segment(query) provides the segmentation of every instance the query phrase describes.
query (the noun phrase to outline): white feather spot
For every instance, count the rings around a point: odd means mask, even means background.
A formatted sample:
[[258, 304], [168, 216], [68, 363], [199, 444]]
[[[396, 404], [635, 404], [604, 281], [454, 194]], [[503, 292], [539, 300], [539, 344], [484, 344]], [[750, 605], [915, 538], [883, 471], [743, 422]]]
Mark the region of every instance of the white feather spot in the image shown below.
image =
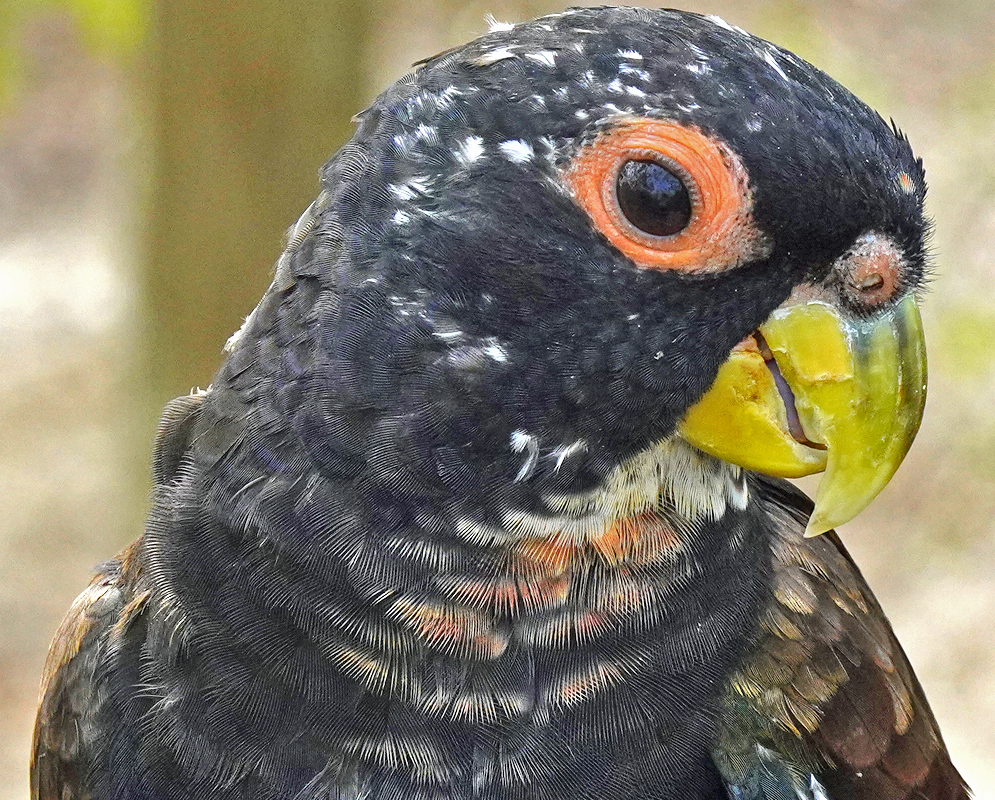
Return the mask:
[[437, 142], [438, 138], [438, 130], [434, 127], [423, 123], [418, 125], [415, 134], [417, 138], [427, 142]]
[[518, 57], [509, 46], [501, 46], [487, 53], [481, 54], [474, 62], [480, 66], [488, 66], [497, 63], [501, 61]]
[[731, 31], [736, 31], [736, 28], [717, 15], [709, 15], [704, 18], [721, 28]]
[[586, 440], [580, 439], [568, 445], [556, 448], [550, 453], [550, 457], [555, 459], [555, 463], [554, 470], [558, 473], [566, 459], [578, 453], [587, 452], [588, 446]]
[[456, 159], [463, 165], [468, 166], [476, 162], [484, 155], [485, 149], [483, 145], [483, 139], [475, 135], [471, 135], [464, 140], [459, 146], [455, 152]]
[[424, 176], [414, 176], [404, 183], [400, 184], [390, 184], [389, 191], [398, 199], [404, 201], [409, 201], [421, 195], [425, 195], [429, 192], [430, 182], [428, 178]]
[[392, 217], [392, 223], [396, 225], [404, 225], [411, 221], [411, 215], [402, 210], [396, 210]]
[[638, 61], [643, 61], [643, 55], [637, 51], [631, 50], [617, 50], [617, 56], [624, 59]]
[[508, 140], [500, 143], [498, 146], [501, 151], [509, 161], [520, 164], [529, 161], [534, 155], [534, 151], [531, 145], [524, 141], [520, 140]]
[[728, 477], [727, 484], [727, 495], [730, 505], [737, 510], [745, 510], [749, 502], [749, 491], [745, 474], [739, 468], [732, 468]]
[[454, 100], [464, 94], [461, 90], [454, 86], [448, 86], [435, 96], [436, 104], [438, 108], [446, 108], [452, 105]]
[[526, 452], [527, 456], [525, 461], [515, 477], [514, 482], [520, 482], [530, 476], [534, 470], [539, 457], [539, 443], [536, 437], [522, 430], [516, 430], [511, 433], [511, 447], [514, 452], [519, 453]]
[[556, 63], [556, 55], [555, 51], [545, 50], [532, 53], [526, 53], [525, 58], [549, 67], [555, 67]]
[[511, 435], [511, 446], [513, 451], [517, 453], [525, 451], [529, 445], [529, 443], [535, 440], [535, 437], [522, 430], [514, 430]]
[[484, 17], [490, 33], [509, 31], [513, 29], [515, 25], [512, 23], [500, 22], [491, 14], [489, 13]]
[[764, 54], [765, 61], [775, 70], [782, 79], [786, 81], [789, 80], [787, 75], [778, 62], [773, 52], [766, 50]]
[[413, 199], [417, 194], [409, 184], [392, 184], [387, 188], [395, 198], [404, 201]]
[[483, 350], [486, 355], [495, 361], [502, 363], [508, 362], [508, 353], [499, 343], [497, 339], [493, 337], [487, 337], [485, 346]]

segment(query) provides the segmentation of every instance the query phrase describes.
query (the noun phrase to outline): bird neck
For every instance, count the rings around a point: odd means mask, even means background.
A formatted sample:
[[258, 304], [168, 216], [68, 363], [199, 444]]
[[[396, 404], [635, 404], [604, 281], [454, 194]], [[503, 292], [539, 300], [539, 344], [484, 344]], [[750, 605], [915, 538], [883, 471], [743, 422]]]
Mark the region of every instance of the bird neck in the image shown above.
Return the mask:
[[[572, 757], [605, 760], [605, 769], [640, 757], [645, 747], [661, 747], [692, 764], [703, 758], [722, 685], [754, 632], [760, 599], [769, 574], [769, 530], [751, 501], [744, 476], [682, 445], [668, 443], [623, 464], [603, 486], [583, 496], [548, 499], [558, 510], [555, 515], [519, 514], [502, 527], [431, 528], [385, 498], [373, 507], [352, 488], [312, 474], [264, 474], [247, 480], [245, 468], [216, 469], [208, 476], [192, 470], [159, 502], [144, 545], [144, 574], [152, 593], [151, 634], [167, 644], [158, 653], [170, 666], [153, 670], [163, 696], [203, 695], [216, 711], [201, 720], [238, 718], [262, 748], [282, 736], [318, 753], [342, 752], [370, 768], [408, 769], [398, 753], [369, 738], [369, 705], [404, 716], [406, 736], [413, 741], [453, 735], [467, 742], [466, 763], [492, 760], [506, 766], [511, 739], [531, 738], [553, 753], [569, 729], [573, 755], [557, 767], [569, 771]], [[302, 723], [314, 734], [304, 744], [296, 735]], [[167, 703], [158, 705], [155, 714], [173, 714]], [[290, 697], [295, 713], [283, 720]], [[614, 721], [606, 731], [601, 714]], [[521, 769], [540, 769], [530, 760]]]

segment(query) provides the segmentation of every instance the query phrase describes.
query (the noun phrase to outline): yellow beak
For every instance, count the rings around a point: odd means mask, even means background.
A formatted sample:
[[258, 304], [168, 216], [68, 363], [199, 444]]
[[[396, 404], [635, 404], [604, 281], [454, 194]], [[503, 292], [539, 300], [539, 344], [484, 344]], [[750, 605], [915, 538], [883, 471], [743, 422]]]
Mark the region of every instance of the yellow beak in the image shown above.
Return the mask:
[[685, 414], [678, 433], [693, 445], [725, 461], [770, 475], [792, 478], [824, 471], [806, 536], [815, 536], [852, 519], [876, 497], [898, 469], [918, 431], [926, 398], [926, 362], [921, 320], [914, 298], [910, 296], [881, 312], [865, 318], [846, 317], [838, 308], [819, 299], [787, 304], [776, 310], [755, 335], [733, 350], [707, 394]]

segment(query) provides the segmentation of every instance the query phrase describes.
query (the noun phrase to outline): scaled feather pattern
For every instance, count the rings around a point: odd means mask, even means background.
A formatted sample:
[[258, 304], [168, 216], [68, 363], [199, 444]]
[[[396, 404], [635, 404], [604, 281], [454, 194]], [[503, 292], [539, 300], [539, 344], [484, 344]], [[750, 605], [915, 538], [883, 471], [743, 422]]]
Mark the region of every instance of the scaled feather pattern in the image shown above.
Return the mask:
[[[359, 115], [357, 133], [324, 168], [318, 197], [291, 230], [269, 290], [234, 337], [211, 388], [167, 405], [154, 449], [154, 502], [142, 538], [100, 571], [69, 612], [48, 658], [35, 739], [31, 786], [35, 800], [349, 798], [424, 800], [626, 799], [841, 800], [967, 797], [915, 677], [876, 601], [835, 535], [803, 539], [811, 502], [786, 483], [708, 456], [677, 435], [677, 424], [706, 391], [729, 354], [802, 285], [836, 291], [833, 267], [868, 232], [892, 242], [902, 269], [895, 296], [916, 291], [925, 259], [922, 168], [906, 140], [840, 85], [792, 54], [713, 18], [674, 11], [582, 8], [492, 32], [418, 65]], [[578, 164], [594, 164], [620, 134], [656, 130], [722, 155], [711, 167], [730, 174], [731, 234], [710, 242], [709, 256], [645, 263], [605, 225], [627, 225], [613, 208], [593, 217], [579, 189]], [[687, 206], [694, 215], [708, 207], [710, 184], [698, 180]], [[696, 175], [664, 159], [685, 183]], [[643, 250], [664, 245], [635, 235]]]

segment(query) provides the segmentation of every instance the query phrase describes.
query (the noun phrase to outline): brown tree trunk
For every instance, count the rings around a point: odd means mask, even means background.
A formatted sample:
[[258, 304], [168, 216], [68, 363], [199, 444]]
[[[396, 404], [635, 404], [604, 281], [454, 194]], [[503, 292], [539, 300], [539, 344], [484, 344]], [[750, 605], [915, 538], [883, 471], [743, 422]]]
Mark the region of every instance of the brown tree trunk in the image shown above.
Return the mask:
[[223, 343], [249, 313], [267, 285], [286, 230], [317, 193], [319, 166], [349, 137], [350, 119], [366, 96], [361, 57], [368, 23], [367, 3], [344, 0], [239, 0], [235, 2], [204, 2], [200, 0], [156, 0], [152, 28], [151, 175], [147, 181], [148, 207], [143, 278], [149, 327], [145, 346], [149, 399], [158, 408], [171, 397], [209, 383], [220, 362]]

